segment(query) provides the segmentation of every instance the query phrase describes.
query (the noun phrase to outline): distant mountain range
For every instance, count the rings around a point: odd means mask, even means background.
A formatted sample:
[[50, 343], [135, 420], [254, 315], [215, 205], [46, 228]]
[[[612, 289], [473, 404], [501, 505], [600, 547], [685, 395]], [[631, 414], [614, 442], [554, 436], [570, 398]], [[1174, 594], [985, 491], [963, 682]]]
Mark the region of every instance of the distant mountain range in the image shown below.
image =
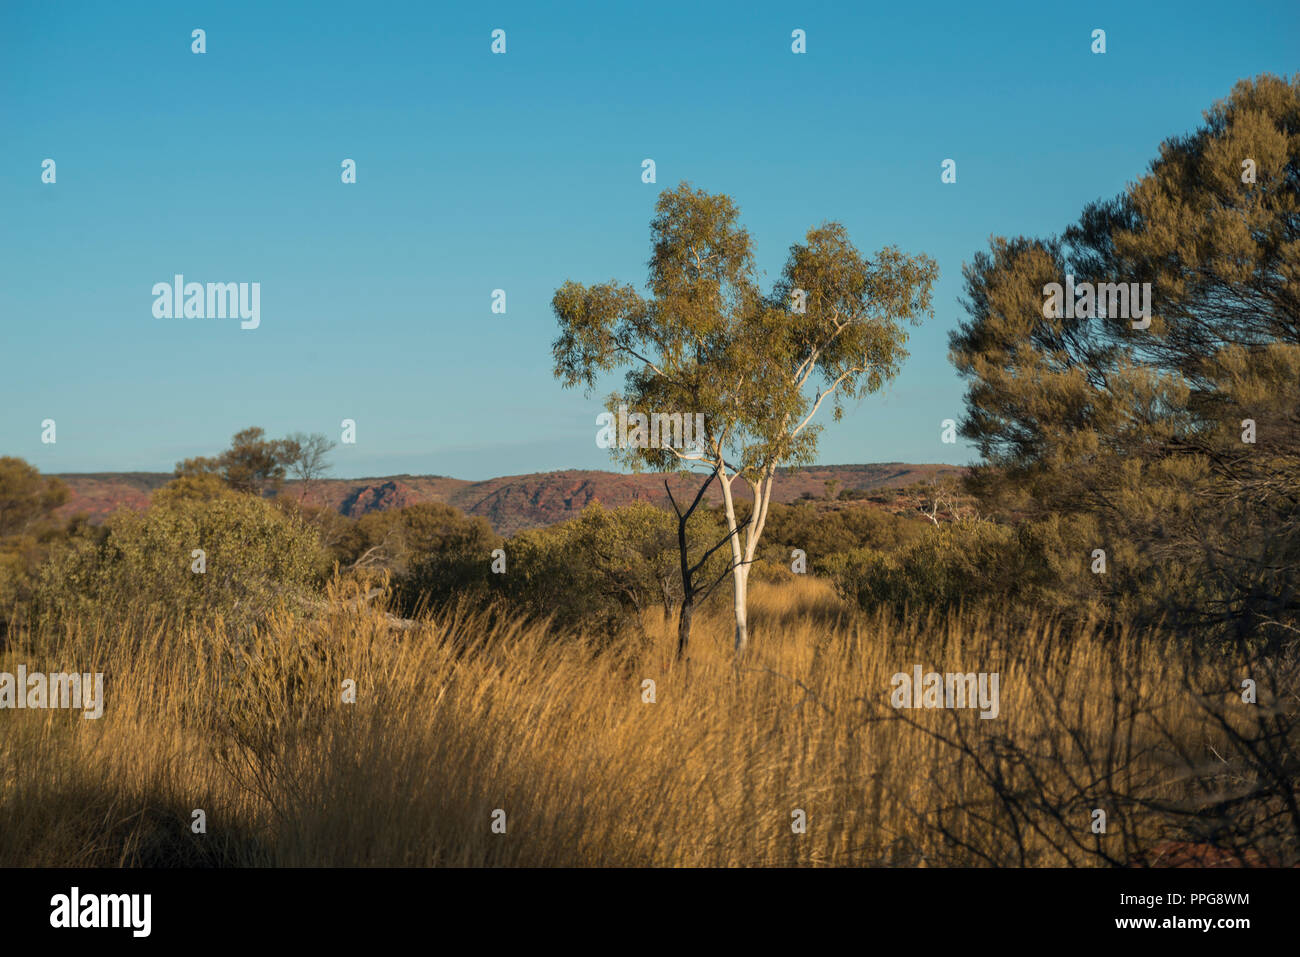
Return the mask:
[[[359, 479], [324, 479], [313, 482], [304, 498], [308, 503], [328, 506], [349, 517], [426, 502], [442, 502], [486, 519], [501, 534], [548, 525], [573, 517], [593, 500], [612, 507], [643, 499], [668, 508], [663, 475], [654, 473], [626, 474], [588, 470], [568, 470], [493, 478], [477, 482], [446, 477], [402, 475]], [[827, 482], [835, 482], [834, 490], [873, 491], [901, 487], [945, 475], [959, 475], [966, 470], [957, 466], [893, 463], [861, 465], [819, 466], [779, 471], [772, 500], [785, 504], [809, 496], [820, 498], [827, 496]], [[98, 523], [119, 507], [145, 508], [153, 492], [172, 479], [171, 473], [71, 473], [59, 475], [72, 492], [68, 503], [61, 510], [64, 514], [85, 513]], [[702, 479], [673, 476], [666, 476], [679, 503], [690, 502]], [[296, 498], [304, 493], [300, 482], [287, 481], [283, 493]], [[709, 501], [716, 504], [722, 500], [716, 484], [710, 488]], [[736, 483], [738, 497], [749, 498], [747, 486]]]

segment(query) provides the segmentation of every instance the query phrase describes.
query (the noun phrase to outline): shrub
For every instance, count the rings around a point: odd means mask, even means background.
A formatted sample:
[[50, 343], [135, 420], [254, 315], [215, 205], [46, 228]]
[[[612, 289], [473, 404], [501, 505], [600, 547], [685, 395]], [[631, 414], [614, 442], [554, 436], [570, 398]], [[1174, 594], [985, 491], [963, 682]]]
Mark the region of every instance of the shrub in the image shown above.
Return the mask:
[[[311, 528], [265, 500], [231, 493], [205, 497], [164, 495], [143, 513], [120, 511], [110, 517], [104, 537], [78, 536], [59, 547], [41, 569], [36, 596], [37, 613], [46, 620], [63, 621], [86, 615], [122, 616], [138, 613], [172, 621], [220, 618], [239, 627], [261, 619], [276, 604], [304, 599], [325, 572], [328, 560]], [[203, 551], [204, 572], [195, 571], [198, 549]]]
[[422, 604], [443, 604], [467, 594], [485, 593], [492, 552], [502, 541], [484, 518], [467, 516], [455, 507], [441, 503], [423, 503], [412, 506], [367, 514], [355, 522], [342, 536], [334, 551], [335, 557], [346, 567], [363, 574], [370, 571], [387, 571], [392, 577], [395, 601], [408, 615]]
[[[20, 620], [32, 597], [39, 567], [55, 543], [68, 533], [64, 523], [55, 517], [54, 511], [66, 502], [69, 495], [67, 487], [57, 478], [41, 476], [38, 470], [21, 459], [0, 456], [0, 648], [10, 624]], [[74, 523], [79, 528], [82, 522], [79, 517]]]
[[[546, 528], [521, 532], [504, 545], [508, 558], [507, 575], [491, 576], [498, 592], [518, 608], [532, 615], [554, 616], [558, 627], [610, 635], [627, 628], [642, 629], [646, 612], [657, 606], [668, 621], [682, 600], [682, 591], [676, 517], [646, 502], [641, 501], [610, 510], [593, 501], [577, 518]], [[723, 540], [725, 532], [712, 516], [702, 511], [693, 516], [688, 529], [688, 547], [692, 562], [698, 562], [707, 549]], [[725, 546], [714, 551], [696, 579], [705, 586], [721, 575], [729, 560], [729, 550]]]
[[1082, 615], [1096, 610], [1102, 580], [1090, 572], [1091, 541], [1082, 521], [1069, 525], [1057, 520], [1015, 527], [970, 519], [929, 528], [920, 538], [892, 553], [866, 547], [831, 557], [822, 566], [842, 596], [868, 610], [886, 606], [947, 610], [962, 606], [1032, 607], [1036, 611], [1052, 610]]
[[[834, 508], [821, 508], [811, 505], [791, 505], [771, 504], [765, 521], [763, 556], [774, 563], [789, 566], [791, 549], [800, 548], [807, 554], [811, 570], [817, 570], [824, 560], [835, 554], [861, 548], [892, 551], [914, 541], [924, 533], [926, 526], [917, 520], [898, 516], [877, 508], [865, 506]], [[747, 507], [741, 510], [743, 516], [749, 515]]]
[[495, 585], [513, 604], [537, 616], [553, 615], [558, 626], [578, 630], [613, 632], [638, 624], [649, 605], [671, 603], [680, 593], [675, 521], [664, 511], [644, 502], [609, 510], [594, 501], [576, 518], [550, 527], [522, 532], [507, 542], [508, 571]]

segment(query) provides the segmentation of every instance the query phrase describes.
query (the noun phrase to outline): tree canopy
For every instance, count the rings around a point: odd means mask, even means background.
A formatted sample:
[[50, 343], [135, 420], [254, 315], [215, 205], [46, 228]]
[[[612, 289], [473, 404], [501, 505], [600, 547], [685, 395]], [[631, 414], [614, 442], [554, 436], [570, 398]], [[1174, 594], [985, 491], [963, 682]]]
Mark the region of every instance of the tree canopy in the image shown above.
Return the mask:
[[[568, 387], [581, 385], [590, 392], [601, 375], [624, 369], [624, 388], [608, 400], [611, 412], [622, 404], [646, 416], [658, 412], [703, 417], [703, 437], [695, 447], [630, 443], [613, 453], [630, 466], [663, 470], [696, 467], [717, 478], [723, 495], [731, 547], [737, 650], [747, 643], [746, 582], [763, 529], [777, 467], [812, 462], [820, 428], [812, 419], [824, 403], [840, 419], [847, 401], [879, 389], [899, 372], [907, 334], [901, 324], [931, 314], [931, 289], [938, 266], [926, 255], [909, 256], [889, 246], [867, 259], [854, 247], [843, 224], [826, 222], [809, 230], [803, 242], [793, 244], [780, 277], [768, 293], [761, 290], [749, 233], [739, 224], [739, 208], [729, 196], [710, 194], [684, 183], [660, 194], [651, 226], [652, 246], [646, 297], [629, 284], [613, 281], [592, 286], [567, 281], [552, 298], [561, 333], [554, 344], [555, 374]], [[756, 504], [753, 519], [740, 527], [731, 488], [737, 477], [749, 484]]]
[[[951, 337], [952, 359], [969, 383], [962, 433], [977, 443], [987, 462], [973, 480], [987, 503], [1024, 517], [1087, 516], [1091, 539], [1077, 541], [1081, 575], [1093, 547], [1127, 554], [1107, 580], [1115, 597], [1166, 596], [1150, 611], [1190, 613], [1241, 633], [1290, 629], [1300, 606], [1296, 586], [1300, 547], [1300, 74], [1288, 80], [1266, 75], [1238, 83], [1227, 99], [1212, 106], [1199, 130], [1165, 141], [1147, 173], [1116, 199], [1091, 204], [1060, 237], [997, 239], [965, 269], [968, 318]], [[1113, 309], [1080, 310], [1069, 318], [1044, 306], [1048, 286], [1070, 275], [1076, 284], [1151, 284], [1149, 327]]]

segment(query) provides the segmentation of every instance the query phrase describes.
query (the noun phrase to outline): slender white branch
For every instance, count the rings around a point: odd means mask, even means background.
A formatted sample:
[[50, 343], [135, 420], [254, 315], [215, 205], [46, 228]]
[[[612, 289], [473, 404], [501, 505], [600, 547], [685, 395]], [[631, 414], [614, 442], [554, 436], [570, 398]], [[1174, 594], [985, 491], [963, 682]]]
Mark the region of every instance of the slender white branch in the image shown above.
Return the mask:
[[857, 370], [850, 369], [837, 378], [825, 392], [819, 393], [811, 410], [801, 423], [790, 433], [792, 438], [798, 435], [809, 423], [826, 397], [832, 394], [841, 383]]

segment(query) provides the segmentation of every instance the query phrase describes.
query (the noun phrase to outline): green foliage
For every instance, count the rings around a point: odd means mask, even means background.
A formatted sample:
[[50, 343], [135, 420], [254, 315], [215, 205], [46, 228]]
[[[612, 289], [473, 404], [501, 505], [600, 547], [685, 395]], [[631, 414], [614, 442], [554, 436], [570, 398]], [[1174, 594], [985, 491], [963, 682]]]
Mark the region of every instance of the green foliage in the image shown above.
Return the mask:
[[832, 556], [821, 564], [842, 596], [871, 611], [881, 606], [908, 607], [915, 611], [936, 610], [947, 611], [980, 606], [1038, 612], [1049, 611], [1083, 613], [1099, 596], [1100, 580], [1091, 573], [1086, 555], [1076, 556], [1063, 544], [1081, 532], [1080, 528], [1063, 529], [1058, 518], [1043, 523], [1015, 528], [987, 521], [965, 520], [926, 528], [920, 536], [892, 553], [867, 547]]
[[38, 470], [21, 459], [0, 456], [0, 638], [11, 623], [19, 619], [32, 596], [39, 567], [50, 549], [66, 532], [65, 525], [54, 517], [54, 511], [68, 500], [68, 488], [57, 478], [41, 476]]
[[[739, 224], [739, 208], [729, 196], [709, 194], [684, 182], [660, 194], [651, 226], [652, 242], [647, 299], [630, 285], [611, 282], [589, 287], [570, 281], [556, 291], [552, 303], [561, 331], [554, 343], [555, 375], [568, 387], [582, 385], [590, 392], [600, 375], [625, 369], [623, 392], [609, 398], [610, 413], [624, 403], [636, 414], [702, 415], [704, 436], [685, 448], [637, 443], [611, 451], [629, 466], [665, 470], [706, 465], [722, 488], [730, 532], [738, 653], [747, 643], [746, 581], [757, 555], [777, 467], [813, 461], [820, 427], [811, 421], [824, 403], [841, 419], [846, 401], [877, 391], [897, 374], [906, 355], [904, 322], [917, 323], [932, 312], [931, 288], [938, 275], [937, 263], [925, 255], [908, 256], [892, 246], [864, 258], [840, 223], [826, 222], [807, 231], [804, 243], [793, 243], [780, 277], [768, 294], [762, 291], [748, 231]], [[757, 504], [755, 521], [741, 526], [733, 513], [732, 483], [742, 476]]]
[[[867, 506], [827, 508], [810, 501], [787, 505], [775, 503], [769, 505], [761, 557], [777, 565], [790, 566], [792, 549], [802, 549], [808, 558], [810, 572], [820, 571], [824, 561], [834, 555], [864, 548], [890, 553], [924, 534], [926, 526], [917, 520], [901, 517], [877, 508]], [[737, 518], [743, 522], [750, 516], [750, 502], [737, 503]], [[721, 507], [714, 510], [722, 523]]]
[[[595, 633], [642, 627], [647, 610], [659, 604], [667, 617], [682, 598], [676, 517], [644, 501], [609, 510], [593, 501], [577, 518], [543, 529], [522, 532], [507, 542], [508, 573], [492, 577], [501, 594], [516, 606], [538, 616], [554, 615], [558, 624]], [[725, 530], [708, 514], [698, 510], [688, 526], [688, 548], [693, 561], [699, 561], [705, 550], [725, 537]], [[717, 550], [700, 573], [706, 585], [725, 573], [728, 564], [723, 549]]]
[[279, 491], [288, 468], [306, 482], [313, 480], [327, 467], [323, 458], [333, 445], [323, 436], [297, 434], [285, 439], [267, 440], [263, 428], [250, 427], [233, 435], [230, 448], [215, 457], [195, 457], [176, 464], [175, 474], [179, 479], [215, 475], [236, 491], [260, 495]]
[[[121, 617], [138, 614], [169, 621], [220, 618], [237, 628], [260, 620], [278, 604], [306, 599], [327, 569], [328, 559], [311, 528], [267, 501], [245, 495], [223, 494], [208, 498], [167, 495], [143, 512], [118, 511], [108, 521], [105, 536], [76, 536], [55, 550], [40, 572], [35, 604], [41, 617], [57, 621], [83, 616]], [[198, 548], [205, 552], [205, 572], [191, 571]]]
[[439, 604], [486, 590], [492, 552], [502, 541], [483, 517], [469, 517], [452, 506], [440, 503], [422, 503], [410, 507], [368, 513], [343, 532], [333, 552], [342, 565], [357, 571], [380, 570], [391, 573], [398, 605], [408, 614], [423, 604]]
[[49, 521], [54, 510], [65, 503], [68, 497], [67, 487], [55, 477], [43, 478], [37, 469], [20, 459], [12, 457], [0, 457], [0, 539], [7, 539], [31, 533], [39, 526]]
[[151, 503], [155, 505], [183, 504], [229, 498], [238, 494], [231, 486], [215, 473], [187, 473], [173, 479], [155, 492], [151, 498]]
[[[624, 392], [610, 398], [610, 409], [625, 401], [633, 410], [703, 413], [706, 433], [704, 454], [691, 456], [665, 449], [628, 449], [619, 454], [631, 465], [674, 470], [685, 459], [712, 463], [725, 454], [729, 467], [757, 478], [775, 465], [811, 461], [817, 428], [807, 424], [821, 399], [830, 398], [837, 420], [846, 400], [876, 390], [897, 374], [907, 336], [898, 322], [931, 314], [930, 290], [938, 268], [926, 255], [908, 257], [889, 246], [867, 259], [852, 245], [842, 224], [825, 223], [808, 231], [805, 242], [792, 245], [784, 271], [769, 295], [761, 292], [749, 234], [739, 223], [739, 209], [730, 197], [705, 193], [684, 183], [659, 195], [653, 222], [648, 299], [639, 295], [632, 285], [611, 283], [589, 287], [569, 281], [556, 292], [552, 304], [562, 332], [553, 347], [556, 374], [566, 386], [583, 385], [590, 391], [600, 374], [627, 368]], [[795, 289], [807, 299], [802, 311], [791, 311]]]
[[[998, 239], [966, 269], [968, 319], [951, 338], [953, 360], [969, 383], [963, 434], [977, 442], [986, 460], [971, 482], [991, 514], [1038, 521], [1052, 515], [1094, 517], [1093, 535], [1067, 543], [1076, 555], [1109, 545], [1112, 552], [1107, 590], [1110, 607], [1149, 620], [1168, 618], [1237, 638], [1285, 639], [1300, 626], [1300, 250], [1300, 74], [1289, 81], [1266, 75], [1237, 84], [1229, 98], [1210, 109], [1200, 130], [1165, 142], [1150, 171], [1113, 202], [1091, 204], [1060, 239]], [[1044, 317], [1045, 286], [1071, 273], [1077, 283], [1151, 283], [1150, 328], [1135, 329], [1127, 315]], [[1255, 161], [1256, 181], [1243, 181], [1243, 160]], [[1254, 423], [1256, 441], [1242, 441], [1247, 419]]]

